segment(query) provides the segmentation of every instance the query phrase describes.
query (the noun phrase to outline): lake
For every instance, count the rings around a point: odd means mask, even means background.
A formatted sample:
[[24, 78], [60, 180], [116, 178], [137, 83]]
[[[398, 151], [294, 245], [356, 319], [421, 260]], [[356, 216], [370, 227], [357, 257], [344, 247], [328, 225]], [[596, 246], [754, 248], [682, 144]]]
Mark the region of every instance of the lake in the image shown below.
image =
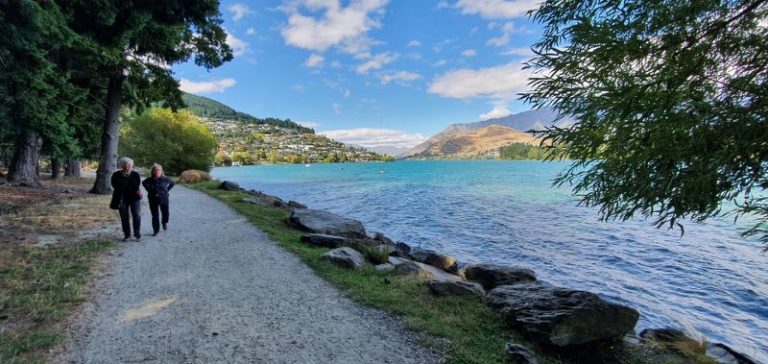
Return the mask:
[[362, 221], [368, 230], [381, 232], [395, 240], [406, 242], [413, 246], [445, 252], [464, 262], [491, 262], [534, 269], [540, 279], [561, 286], [592, 291], [607, 299], [634, 307], [642, 313], [636, 330], [674, 326], [712, 342], [722, 342], [761, 361], [768, 361], [768, 256], [761, 254], [761, 245], [756, 239], [746, 240], [738, 234], [750, 225], [746, 222], [734, 223], [732, 218], [713, 219], [704, 223], [685, 222], [685, 234], [681, 237], [680, 230], [655, 229], [649, 220], [599, 222], [597, 209], [580, 206], [567, 188], [552, 188], [551, 180], [567, 166], [567, 162], [511, 161], [404, 161], [405, 162], [258, 166], [215, 168], [211, 173], [217, 179], [234, 181], [244, 188], [257, 190]]

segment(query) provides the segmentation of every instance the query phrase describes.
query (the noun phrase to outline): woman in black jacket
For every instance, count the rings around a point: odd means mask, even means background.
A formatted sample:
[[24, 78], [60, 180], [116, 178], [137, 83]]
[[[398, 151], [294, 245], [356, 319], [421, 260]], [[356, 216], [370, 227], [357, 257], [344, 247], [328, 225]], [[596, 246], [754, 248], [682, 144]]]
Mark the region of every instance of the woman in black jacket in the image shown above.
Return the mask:
[[140, 202], [142, 195], [140, 190], [141, 178], [138, 172], [132, 170], [133, 166], [133, 160], [126, 157], [118, 159], [118, 166], [120, 169], [112, 174], [111, 179], [111, 185], [114, 190], [111, 205], [116, 207], [119, 211], [124, 235], [124, 241], [130, 238], [131, 234], [131, 228], [130, 219], [132, 217], [134, 237], [139, 240], [141, 236], [140, 231], [141, 220], [140, 213]]
[[167, 225], [169, 221], [169, 192], [175, 185], [171, 179], [165, 176], [161, 165], [155, 163], [151, 170], [151, 176], [145, 179], [142, 183], [147, 192], [151, 215], [152, 215], [153, 236], [158, 234], [160, 227], [160, 221], [158, 211], [158, 207], [162, 215], [162, 224], [163, 230], [167, 230]]

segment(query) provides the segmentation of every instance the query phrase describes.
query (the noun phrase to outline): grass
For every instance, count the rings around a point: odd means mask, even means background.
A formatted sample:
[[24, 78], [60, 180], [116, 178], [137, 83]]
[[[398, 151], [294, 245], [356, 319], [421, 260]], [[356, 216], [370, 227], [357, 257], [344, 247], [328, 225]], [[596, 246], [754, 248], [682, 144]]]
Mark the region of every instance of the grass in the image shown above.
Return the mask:
[[369, 266], [359, 271], [353, 271], [337, 267], [320, 260], [320, 256], [328, 250], [301, 243], [300, 238], [304, 233], [285, 224], [288, 214], [286, 210], [243, 202], [244, 193], [217, 190], [219, 182], [211, 181], [186, 186], [203, 191], [225, 202], [269, 235], [271, 239], [299, 257], [302, 261], [357, 302], [390, 312], [403, 318], [407, 327], [412, 330], [429, 334], [424, 336], [427, 343], [448, 354], [447, 363], [496, 363], [503, 362], [505, 343], [511, 340], [521, 342], [520, 338], [503, 328], [501, 317], [486, 307], [480, 298], [439, 298], [431, 295], [423, 282], [378, 271]]
[[89, 241], [81, 243], [67, 244], [45, 248], [16, 245], [4, 246], [0, 253], [0, 329], [0, 363], [41, 363], [45, 361], [46, 351], [62, 341], [64, 337], [59, 324], [69, 316], [81, 302], [87, 298], [86, 286], [91, 270], [92, 264], [101, 253], [113, 247], [114, 243], [110, 241]]

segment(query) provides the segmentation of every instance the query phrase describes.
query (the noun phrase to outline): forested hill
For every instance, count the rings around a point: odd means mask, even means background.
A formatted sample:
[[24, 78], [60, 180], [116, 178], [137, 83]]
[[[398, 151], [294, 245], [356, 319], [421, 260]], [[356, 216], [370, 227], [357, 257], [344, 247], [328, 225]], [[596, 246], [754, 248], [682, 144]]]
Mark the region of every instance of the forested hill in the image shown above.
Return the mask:
[[240, 112], [235, 110], [230, 107], [219, 102], [208, 98], [191, 94], [184, 92], [183, 99], [188, 108], [193, 111], [199, 116], [207, 118], [214, 118], [225, 119], [249, 123], [273, 125], [281, 128], [294, 130], [300, 133], [307, 133], [314, 134], [314, 130], [295, 123], [289, 119], [285, 120], [274, 118], [258, 118], [246, 113]]

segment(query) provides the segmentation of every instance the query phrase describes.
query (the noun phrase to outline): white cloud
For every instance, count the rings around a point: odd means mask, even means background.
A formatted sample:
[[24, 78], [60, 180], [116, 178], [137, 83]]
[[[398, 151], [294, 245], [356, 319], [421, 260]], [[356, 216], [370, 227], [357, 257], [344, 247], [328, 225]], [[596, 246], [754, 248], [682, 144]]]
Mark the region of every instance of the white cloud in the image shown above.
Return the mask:
[[322, 67], [325, 59], [324, 57], [318, 54], [313, 53], [308, 57], [304, 63], [305, 66], [308, 67], [313, 68]]
[[234, 21], [238, 21], [240, 20], [247, 15], [255, 13], [245, 4], [236, 3], [228, 7], [228, 10], [233, 13], [232, 17]]
[[535, 55], [532, 49], [523, 47], [524, 48], [512, 48], [505, 51], [501, 53], [502, 55], [511, 56], [517, 56], [532, 57]]
[[335, 60], [331, 62], [330, 65], [332, 68], [341, 68], [342, 66], [342, 64], [337, 60]]
[[332, 106], [333, 109], [336, 114], [341, 114], [341, 108], [340, 104], [337, 103], [333, 103]]
[[409, 148], [421, 143], [427, 139], [427, 138], [420, 134], [409, 134], [403, 131], [388, 129], [359, 128], [357, 129], [350, 129], [326, 131], [318, 133], [330, 138], [348, 144], [353, 144], [368, 147], [391, 146]]
[[306, 89], [304, 85], [298, 84], [297, 84], [290, 88], [294, 91], [298, 93], [302, 93], [305, 92]]
[[443, 66], [447, 64], [447, 60], [443, 59], [440, 60], [432, 64], [433, 67], [439, 67]]
[[525, 15], [528, 10], [537, 9], [541, 0], [459, 0], [455, 6], [460, 9], [463, 14], [468, 14], [479, 15], [484, 18], [489, 19], [504, 19], [520, 17]]
[[256, 32], [255, 28], [251, 27], [247, 29], [246, 32], [247, 35], [255, 35], [256, 33]]
[[405, 84], [411, 81], [419, 80], [422, 76], [417, 73], [405, 71], [395, 71], [393, 72], [385, 72], [377, 74], [377, 78], [379, 79], [382, 84], [387, 84], [391, 82], [396, 82], [401, 84]]
[[477, 53], [476, 50], [472, 49], [466, 49], [468, 50], [464, 50], [461, 54], [465, 57], [472, 57], [476, 56]]
[[[353, 0], [345, 7], [341, 5], [339, 0], [300, 0], [283, 9], [289, 13], [288, 25], [283, 28], [281, 32], [285, 42], [289, 45], [303, 49], [321, 52], [333, 46], [339, 46], [348, 53], [357, 53], [368, 49], [373, 41], [365, 36], [369, 30], [380, 27], [380, 22], [372, 17], [380, 14], [380, 10], [387, 4], [388, 0]], [[322, 11], [322, 16], [318, 18], [311, 16], [303, 15], [300, 11], [302, 7], [314, 13]]]
[[231, 47], [234, 56], [239, 56], [245, 54], [248, 50], [249, 44], [241, 39], [237, 38], [231, 33], [225, 29], [227, 35], [226, 39], [226, 43]]
[[371, 70], [377, 69], [381, 69], [385, 65], [394, 62], [399, 56], [398, 54], [389, 52], [386, 52], [370, 57], [365, 63], [361, 64], [356, 67], [356, 72], [359, 74], [367, 74]]
[[524, 70], [521, 62], [514, 62], [504, 65], [481, 69], [462, 69], [450, 72], [437, 77], [428, 88], [429, 92], [446, 97], [465, 99], [480, 97], [485, 97], [497, 100], [511, 100], [516, 98], [518, 93], [527, 90], [528, 79], [531, 75], [530, 70]]
[[419, 47], [422, 45], [420, 41], [416, 40], [412, 40], [408, 43], [407, 47], [410, 48], [414, 48]]
[[218, 80], [211, 81], [197, 82], [192, 81], [182, 78], [180, 81], [180, 89], [186, 92], [194, 94], [204, 93], [219, 92], [223, 92], [224, 90], [233, 86], [236, 84], [236, 80], [231, 78], [227, 78]]
[[436, 8], [438, 9], [449, 8], [450, 6], [447, 1], [443, 0], [442, 0], [437, 4]]
[[502, 35], [498, 37], [489, 39], [486, 43], [487, 45], [492, 46], [500, 47], [508, 44], [510, 40], [511, 35], [515, 33], [520, 33], [525, 29], [516, 27], [513, 22], [507, 22], [501, 27]]
[[496, 104], [493, 109], [487, 113], [483, 114], [480, 115], [480, 121], [485, 120], [502, 117], [505, 116], [510, 115], [512, 112], [506, 108], [506, 105], [500, 104]]

